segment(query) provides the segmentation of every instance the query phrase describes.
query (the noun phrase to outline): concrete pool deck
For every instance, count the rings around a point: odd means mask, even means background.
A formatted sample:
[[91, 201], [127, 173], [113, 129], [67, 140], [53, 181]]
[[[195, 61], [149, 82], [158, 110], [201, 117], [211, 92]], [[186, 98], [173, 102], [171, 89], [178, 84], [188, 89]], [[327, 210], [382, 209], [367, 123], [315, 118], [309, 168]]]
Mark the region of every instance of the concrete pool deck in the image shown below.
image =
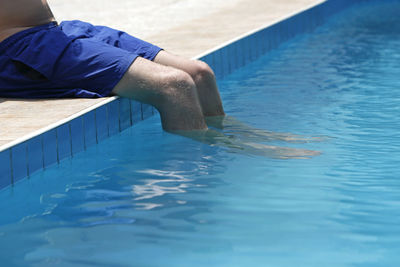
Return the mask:
[[[149, 2], [144, 0], [132, 1], [124, 0], [116, 1], [94, 0], [73, 0], [69, 1], [55, 0], [48, 0], [58, 20], [78, 19], [88, 21], [94, 24], [103, 24], [126, 31], [138, 37], [154, 43], [173, 53], [192, 58], [234, 38], [253, 30], [272, 23], [324, 1], [318, 0], [234, 0], [228, 2], [220, 0], [206, 0], [202, 1], [190, 0], [157, 0]], [[68, 99], [46, 100], [26, 100], [0, 99], [0, 151], [42, 129], [47, 128], [54, 124], [86, 109], [107, 100], [107, 98], [100, 99]]]

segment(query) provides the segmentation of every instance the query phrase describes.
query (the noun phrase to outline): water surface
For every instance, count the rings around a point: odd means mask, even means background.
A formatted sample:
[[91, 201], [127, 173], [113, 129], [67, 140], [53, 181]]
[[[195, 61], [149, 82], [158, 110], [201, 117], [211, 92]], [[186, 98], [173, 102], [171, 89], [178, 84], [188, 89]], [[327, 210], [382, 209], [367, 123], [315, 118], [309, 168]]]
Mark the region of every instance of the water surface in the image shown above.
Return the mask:
[[308, 159], [284, 160], [231, 152], [222, 147], [207, 145], [162, 131], [158, 117], [152, 118], [75, 156], [0, 193], [2, 215], [0, 219], [0, 258], [3, 266], [64, 266], [74, 264], [78, 266], [352, 266], [395, 266], [399, 263], [400, 183], [398, 167], [400, 163], [400, 82], [398, 78], [400, 70], [400, 3], [393, 1], [382, 3], [363, 3], [332, 17], [327, 24], [310, 34], [299, 36], [262, 58], [219, 82], [226, 112], [253, 127], [270, 131], [292, 133], [307, 136], [327, 136], [331, 138], [323, 142], [296, 144], [273, 140], [264, 144], [321, 151], [322, 155]]

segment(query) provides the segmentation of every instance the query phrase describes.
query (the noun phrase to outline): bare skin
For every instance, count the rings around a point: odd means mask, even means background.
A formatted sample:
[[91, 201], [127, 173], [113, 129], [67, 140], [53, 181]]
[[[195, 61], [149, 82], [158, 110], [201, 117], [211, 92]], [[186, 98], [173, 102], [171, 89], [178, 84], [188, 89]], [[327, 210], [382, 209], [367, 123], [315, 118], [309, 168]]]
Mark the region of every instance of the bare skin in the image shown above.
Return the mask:
[[225, 115], [213, 72], [209, 66], [203, 62], [195, 60], [191, 60], [176, 56], [164, 51], [160, 51], [153, 62], [142, 58], [137, 58], [133, 63], [127, 72], [113, 90], [113, 93], [125, 97], [131, 98], [154, 105], [160, 112], [163, 128], [168, 131], [191, 130], [203, 130], [208, 128], [205, 122], [205, 117], [210, 116], [223, 116]]
[[[260, 156], [278, 159], [308, 159], [314, 156], [317, 156], [321, 154], [320, 152], [311, 150], [286, 147], [268, 145], [260, 143], [259, 142], [265, 141], [263, 137], [252, 138], [245, 135], [235, 134], [229, 134], [212, 129], [208, 129], [204, 131], [178, 131], [177, 133], [181, 135], [200, 142], [213, 146], [226, 147], [228, 152], [253, 156]], [[249, 126], [245, 126], [245, 131], [249, 131]], [[268, 142], [274, 139], [268, 138]]]
[[229, 116], [216, 116], [212, 117], [207, 117], [206, 122], [208, 126], [218, 129], [227, 134], [238, 136], [249, 141], [255, 142], [259, 142], [280, 141], [291, 143], [300, 143], [323, 142], [329, 140], [329, 138], [325, 136], [316, 137], [297, 135], [298, 134], [284, 133], [274, 132], [262, 129], [255, 128], [248, 125], [240, 121], [233, 117]]
[[197, 92], [202, 109], [204, 117], [210, 117], [221, 116], [225, 115], [223, 108], [221, 98], [217, 86], [215, 76], [211, 68], [205, 63], [201, 61], [195, 60], [189, 60], [185, 58], [178, 56], [170, 54], [164, 51], [161, 51], [154, 60], [154, 62], [161, 64], [165, 66], [170, 66], [182, 70], [190, 75], [195, 83]]
[[[185, 59], [162, 50], [153, 61], [138, 57], [132, 64], [126, 73], [113, 90], [113, 94], [134, 99], [155, 106], [160, 112], [162, 123], [164, 129], [205, 143], [227, 147], [231, 152], [285, 159], [292, 158], [308, 158], [319, 153], [315, 151], [271, 146], [252, 142], [256, 141], [248, 136], [255, 137], [266, 136], [272, 139], [291, 139], [290, 135], [278, 136], [270, 132], [259, 130], [253, 133], [251, 127], [243, 127], [243, 124], [226, 120], [225, 114], [213, 71], [206, 63], [196, 60]], [[0, 42], [12, 35], [23, 30], [55, 21], [54, 17], [46, 0], [0, 0]], [[208, 129], [207, 123], [218, 129], [222, 129], [229, 125], [239, 131], [237, 136], [233, 136], [220, 131]]]
[[0, 0], [0, 42], [12, 35], [20, 31], [36, 26], [45, 24], [56, 20], [53, 15], [46, 0]]

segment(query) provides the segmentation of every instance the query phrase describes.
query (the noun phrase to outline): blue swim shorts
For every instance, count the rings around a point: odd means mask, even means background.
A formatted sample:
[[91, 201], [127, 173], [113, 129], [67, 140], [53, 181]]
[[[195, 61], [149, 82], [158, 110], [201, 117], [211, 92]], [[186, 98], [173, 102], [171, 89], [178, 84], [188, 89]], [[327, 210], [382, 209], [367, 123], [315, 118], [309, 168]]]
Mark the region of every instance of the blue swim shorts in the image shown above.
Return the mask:
[[158, 47], [129, 35], [127, 33], [102, 26], [94, 26], [88, 23], [80, 21], [64, 21], [59, 25], [55, 22], [21, 31], [0, 42], [0, 97], [23, 98], [98, 97], [108, 96], [132, 63], [138, 57], [153, 60], [161, 49]]

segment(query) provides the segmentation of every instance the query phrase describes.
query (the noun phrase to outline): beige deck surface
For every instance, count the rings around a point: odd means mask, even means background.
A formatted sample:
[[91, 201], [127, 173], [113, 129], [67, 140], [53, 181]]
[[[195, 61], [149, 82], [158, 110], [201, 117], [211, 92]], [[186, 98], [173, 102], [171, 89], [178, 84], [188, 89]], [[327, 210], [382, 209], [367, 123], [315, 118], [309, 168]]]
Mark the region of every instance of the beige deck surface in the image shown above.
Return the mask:
[[[156, 44], [173, 53], [189, 57], [193, 57], [249, 31], [260, 27], [317, 3], [324, 2], [320, 0], [204, 0], [200, 1], [196, 0], [117, 0], [113, 1], [105, 0], [48, 0], [58, 20], [80, 19], [96, 24], [106, 25], [126, 31], [136, 36]], [[53, 100], [22, 100], [0, 99], [0, 149], [9, 143], [75, 114], [91, 106], [105, 99], [75, 99]]]

